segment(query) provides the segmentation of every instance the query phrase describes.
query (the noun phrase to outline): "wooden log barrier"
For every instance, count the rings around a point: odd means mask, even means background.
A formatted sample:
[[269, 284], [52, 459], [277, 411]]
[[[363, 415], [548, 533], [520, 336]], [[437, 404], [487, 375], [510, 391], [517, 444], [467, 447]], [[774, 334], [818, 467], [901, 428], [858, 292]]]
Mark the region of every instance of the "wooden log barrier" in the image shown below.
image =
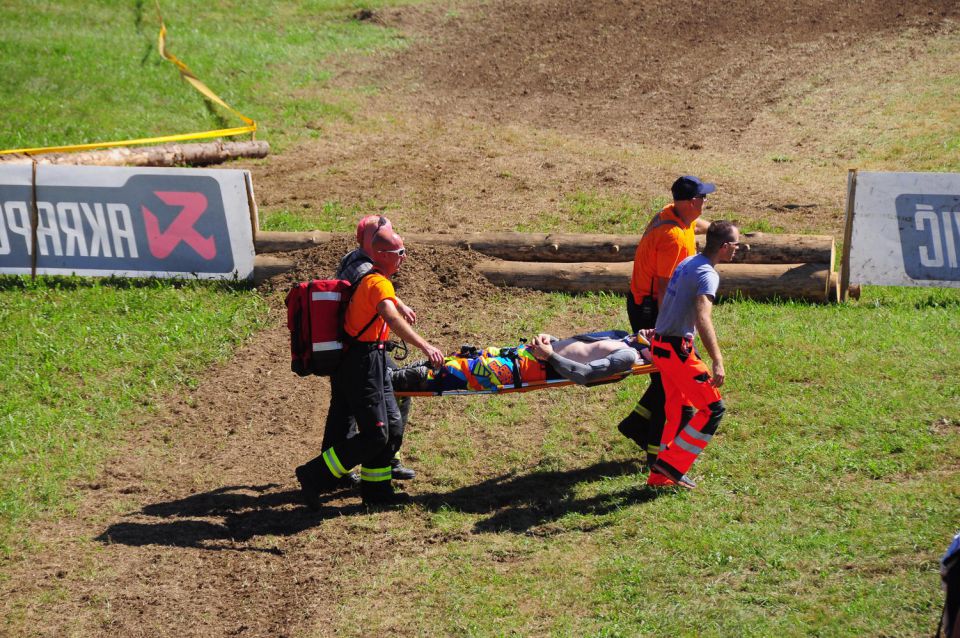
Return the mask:
[[0, 156], [0, 164], [28, 164], [35, 160], [38, 164], [55, 164], [109, 166], [135, 166], [168, 167], [184, 165], [201, 166], [221, 163], [231, 159], [242, 158], [265, 158], [269, 152], [269, 144], [264, 141], [245, 141], [243, 142], [215, 142], [184, 144], [171, 144], [143, 147], [119, 148], [72, 153], [42, 154], [30, 156], [20, 154]]
[[[427, 233], [411, 233], [403, 235], [407, 246], [415, 250], [418, 245], [439, 245], [472, 250], [488, 256], [513, 261], [540, 261], [565, 263], [588, 262], [631, 262], [640, 238], [636, 235], [617, 235], [522, 233], [505, 232], [499, 233], [437, 234]], [[834, 263], [834, 240], [831, 236], [786, 234], [746, 233], [741, 238], [750, 248], [738, 251], [734, 263]], [[334, 234], [313, 231], [305, 233], [258, 232], [257, 253], [274, 252], [308, 248], [329, 240]], [[698, 241], [702, 247], [703, 237], [698, 235]]]
[[305, 249], [328, 242], [336, 235], [332, 233], [320, 231], [292, 232], [268, 231], [258, 231], [255, 240], [255, 252], [259, 254], [291, 251]]
[[[640, 235], [508, 233], [472, 233], [460, 235], [428, 234], [404, 234], [405, 242], [415, 249], [418, 244], [443, 245], [476, 251], [488, 256], [514, 261], [538, 261], [564, 263], [591, 262], [632, 262]], [[834, 263], [835, 242], [831, 236], [816, 235], [744, 233], [741, 241], [749, 245], [749, 249], [738, 251], [733, 263]], [[704, 236], [697, 236], [698, 249], [702, 249]]]
[[[573, 264], [486, 261], [477, 264], [476, 269], [493, 283], [549, 291], [582, 292], [613, 292], [625, 294], [629, 289], [631, 264], [619, 263], [588, 262]], [[830, 301], [828, 284], [831, 280], [831, 268], [827, 263], [817, 264], [721, 264], [717, 268], [721, 278], [720, 296], [740, 296], [753, 299], [787, 298], [823, 302]]]
[[253, 279], [254, 283], [258, 285], [269, 278], [289, 271], [294, 269], [296, 265], [294, 261], [290, 259], [280, 257], [265, 255], [256, 255], [254, 260]]

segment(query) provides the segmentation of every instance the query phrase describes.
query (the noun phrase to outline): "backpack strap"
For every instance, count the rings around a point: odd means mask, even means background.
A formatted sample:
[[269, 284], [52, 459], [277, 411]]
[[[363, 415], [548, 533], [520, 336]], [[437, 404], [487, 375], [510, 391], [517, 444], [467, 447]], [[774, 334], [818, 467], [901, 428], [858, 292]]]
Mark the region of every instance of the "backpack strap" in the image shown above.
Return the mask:
[[[348, 309], [353, 300], [353, 293], [351, 293], [351, 297], [343, 311], [344, 316], [341, 322], [345, 339], [349, 343], [357, 343], [359, 336], [366, 332], [374, 323], [380, 315], [375, 312], [373, 316], [365, 326], [355, 335], [351, 335], [347, 330], [345, 324], [345, 316]], [[364, 278], [376, 271], [370, 269], [359, 278], [354, 286], [354, 292], [359, 286]], [[380, 341], [379, 336], [377, 341]]]

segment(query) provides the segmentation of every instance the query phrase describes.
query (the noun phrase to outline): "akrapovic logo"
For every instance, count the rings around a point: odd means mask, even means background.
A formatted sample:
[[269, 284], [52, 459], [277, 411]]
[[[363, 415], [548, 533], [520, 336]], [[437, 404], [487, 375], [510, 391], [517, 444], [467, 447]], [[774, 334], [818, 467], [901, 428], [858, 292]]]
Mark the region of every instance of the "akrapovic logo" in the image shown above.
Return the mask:
[[111, 271], [231, 273], [234, 269], [227, 219], [218, 181], [209, 176], [136, 175], [119, 187], [85, 186], [37, 186], [36, 210], [34, 210], [32, 187], [0, 185], [0, 268], [31, 268], [35, 233], [31, 221], [37, 215], [36, 238], [38, 268], [83, 271]]
[[960, 281], [960, 195], [935, 195], [905, 194], [896, 197], [896, 208], [905, 273], [912, 279], [919, 280]]

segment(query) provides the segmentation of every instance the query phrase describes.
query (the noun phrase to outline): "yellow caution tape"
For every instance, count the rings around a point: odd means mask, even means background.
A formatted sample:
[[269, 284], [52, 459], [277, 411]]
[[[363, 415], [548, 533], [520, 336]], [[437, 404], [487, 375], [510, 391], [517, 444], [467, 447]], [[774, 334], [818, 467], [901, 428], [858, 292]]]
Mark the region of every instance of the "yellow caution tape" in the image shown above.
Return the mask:
[[156, 0], [157, 13], [160, 24], [158, 43], [159, 54], [177, 67], [182, 77], [204, 96], [240, 118], [247, 126], [147, 138], [52, 147], [46, 147], [0, 150], [0, 155], [17, 153], [26, 154], [73, 152], [103, 148], [162, 143], [218, 137], [226, 137], [250, 133], [255, 135], [257, 128], [256, 122], [237, 111], [226, 103], [193, 74], [187, 65], [166, 50], [166, 28], [160, 13], [159, 0]]

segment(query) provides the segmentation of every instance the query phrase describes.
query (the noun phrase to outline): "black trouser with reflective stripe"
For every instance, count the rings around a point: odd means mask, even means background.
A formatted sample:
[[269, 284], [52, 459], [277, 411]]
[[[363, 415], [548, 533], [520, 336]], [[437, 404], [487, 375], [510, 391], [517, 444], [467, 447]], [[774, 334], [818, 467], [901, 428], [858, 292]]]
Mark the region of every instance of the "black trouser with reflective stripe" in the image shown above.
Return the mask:
[[[391, 385], [386, 373], [386, 354], [381, 344], [360, 342], [351, 345], [345, 355], [340, 367], [331, 380], [332, 391], [336, 394], [335, 402], [338, 410], [343, 410], [357, 422], [357, 435], [334, 442], [332, 446], [325, 447], [322, 455], [305, 464], [309, 474], [323, 484], [338, 478], [357, 465], [362, 465], [367, 468], [388, 468], [397, 448], [391, 438], [390, 417], [399, 422], [399, 410], [392, 414], [386, 407], [391, 400], [396, 404]], [[389, 481], [388, 477], [380, 480]]]
[[[356, 422], [351, 413], [345, 393], [340, 384], [336, 375], [331, 378], [331, 394], [330, 403], [325, 423], [325, 427], [321, 449], [325, 450], [340, 442], [357, 434], [357, 427]], [[396, 453], [401, 447], [411, 405], [410, 397], [396, 398], [392, 391], [386, 394], [386, 399], [388, 416], [387, 420], [390, 430], [390, 441]], [[391, 369], [399, 369], [398, 365], [390, 356], [386, 354], [386, 366]]]
[[[635, 406], [633, 412], [635, 421], [642, 437], [646, 442], [650, 463], [656, 456], [655, 448], [659, 447], [666, 419], [665, 412], [665, 394], [660, 373], [651, 373], [649, 376], [650, 382], [647, 389]], [[654, 329], [659, 311], [654, 298], [649, 299], [646, 304], [636, 304], [632, 292], [627, 293], [627, 312], [632, 332], [636, 332], [642, 329]]]

